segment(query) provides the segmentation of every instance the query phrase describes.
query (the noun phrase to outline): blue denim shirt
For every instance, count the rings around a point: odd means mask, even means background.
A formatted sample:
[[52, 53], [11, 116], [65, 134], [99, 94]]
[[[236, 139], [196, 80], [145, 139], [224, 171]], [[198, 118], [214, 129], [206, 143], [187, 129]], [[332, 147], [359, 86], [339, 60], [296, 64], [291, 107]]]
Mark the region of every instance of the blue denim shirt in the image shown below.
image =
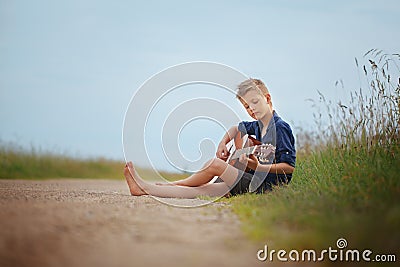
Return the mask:
[[[273, 111], [273, 120], [270, 121], [265, 135], [261, 137], [261, 130], [263, 127], [262, 121], [243, 121], [239, 123], [238, 128], [241, 133], [245, 134], [254, 135], [257, 140], [264, 144], [271, 144], [276, 146], [274, 163], [280, 163], [284, 162], [294, 167], [295, 167], [296, 156], [295, 143], [294, 137], [291, 129], [288, 123], [281, 119], [275, 111]], [[271, 184], [276, 185], [280, 183], [290, 183], [293, 174], [258, 173], [256, 174], [266, 176], [265, 180], [258, 190], [259, 191], [264, 191], [270, 188]]]

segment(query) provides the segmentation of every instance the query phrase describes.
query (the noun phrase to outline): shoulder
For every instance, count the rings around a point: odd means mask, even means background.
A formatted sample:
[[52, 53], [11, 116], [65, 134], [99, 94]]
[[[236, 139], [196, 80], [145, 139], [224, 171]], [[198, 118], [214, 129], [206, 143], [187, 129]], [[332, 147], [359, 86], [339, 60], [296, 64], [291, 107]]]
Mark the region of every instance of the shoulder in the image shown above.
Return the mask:
[[290, 125], [285, 121], [278, 116], [275, 118], [275, 122], [276, 132], [277, 143], [289, 143], [293, 145], [294, 145], [294, 139], [295, 139]]
[[295, 141], [292, 130], [289, 124], [283, 120], [279, 117], [275, 120], [276, 130], [276, 158], [277, 162], [285, 162], [294, 167], [295, 167], [296, 156]]
[[280, 117], [276, 115], [275, 118], [275, 126], [277, 131], [284, 131], [290, 133], [292, 133], [292, 130], [290, 125]]

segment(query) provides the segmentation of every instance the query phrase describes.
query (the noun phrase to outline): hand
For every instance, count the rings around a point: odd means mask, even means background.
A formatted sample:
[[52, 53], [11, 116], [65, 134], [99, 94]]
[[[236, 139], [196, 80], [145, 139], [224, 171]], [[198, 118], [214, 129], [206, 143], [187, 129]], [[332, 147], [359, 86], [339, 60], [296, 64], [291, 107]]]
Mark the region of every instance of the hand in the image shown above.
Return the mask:
[[229, 156], [229, 152], [226, 146], [227, 145], [222, 142], [220, 143], [219, 143], [216, 154], [217, 158], [219, 158], [225, 161], [227, 160]]
[[247, 167], [251, 169], [256, 170], [259, 164], [259, 162], [257, 158], [253, 155], [251, 154], [248, 158], [245, 154], [241, 154], [239, 158], [239, 162], [240, 162], [246, 166]]

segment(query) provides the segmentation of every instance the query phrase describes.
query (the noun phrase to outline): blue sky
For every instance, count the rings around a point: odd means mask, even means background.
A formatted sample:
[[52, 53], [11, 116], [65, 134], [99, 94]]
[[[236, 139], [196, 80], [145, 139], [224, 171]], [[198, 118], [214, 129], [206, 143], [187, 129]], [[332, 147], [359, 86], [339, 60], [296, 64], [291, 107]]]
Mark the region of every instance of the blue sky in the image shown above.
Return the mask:
[[[398, 30], [400, 23], [398, 13], [400, 1], [168, 1], [10, 1], [0, 0], [0, 139], [4, 142], [14, 141], [25, 147], [35, 147], [81, 157], [103, 156], [109, 158], [124, 159], [121, 138], [124, 115], [132, 95], [143, 82], [156, 73], [172, 65], [190, 61], [209, 61], [222, 63], [233, 67], [250, 76], [263, 79], [270, 89], [275, 107], [283, 118], [295, 126], [310, 127], [312, 123], [312, 109], [305, 99], [317, 97], [317, 90], [332, 98], [337, 98], [360, 86], [354, 61], [355, 56], [361, 60], [363, 54], [371, 48], [378, 48], [390, 53], [398, 53], [400, 41]], [[343, 79], [344, 89], [334, 87], [335, 80]]]

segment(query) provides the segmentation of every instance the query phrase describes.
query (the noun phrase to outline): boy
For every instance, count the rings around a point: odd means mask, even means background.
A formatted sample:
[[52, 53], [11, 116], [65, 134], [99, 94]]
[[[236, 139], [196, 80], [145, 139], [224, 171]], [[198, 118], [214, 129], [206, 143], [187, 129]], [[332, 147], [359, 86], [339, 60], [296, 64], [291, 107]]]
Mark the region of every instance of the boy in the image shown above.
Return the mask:
[[[271, 190], [273, 185], [286, 184], [290, 182], [295, 166], [295, 157], [294, 138], [290, 126], [279, 117], [273, 108], [271, 97], [268, 90], [262, 81], [257, 79], [249, 79], [238, 85], [237, 97], [248, 113], [255, 121], [249, 122], [243, 121], [237, 126], [231, 127], [221, 140], [216, 153], [217, 158], [208, 161], [201, 170], [185, 179], [172, 183], [175, 186], [167, 186], [159, 184], [151, 184], [141, 179], [130, 161], [125, 167], [124, 172], [131, 194], [137, 196], [147, 194], [160, 197], [193, 198], [200, 196], [217, 196], [242, 194], [249, 191], [249, 187], [253, 187], [252, 191], [259, 193]], [[270, 143], [276, 146], [274, 164], [260, 164], [254, 155], [247, 156], [243, 154], [238, 161], [252, 170], [249, 174], [225, 162], [229, 155], [226, 144], [235, 137], [238, 132], [244, 134], [255, 135], [256, 139], [264, 143]], [[215, 175], [223, 181], [219, 183], [209, 183]], [[254, 177], [257, 182], [255, 188], [251, 181]]]

